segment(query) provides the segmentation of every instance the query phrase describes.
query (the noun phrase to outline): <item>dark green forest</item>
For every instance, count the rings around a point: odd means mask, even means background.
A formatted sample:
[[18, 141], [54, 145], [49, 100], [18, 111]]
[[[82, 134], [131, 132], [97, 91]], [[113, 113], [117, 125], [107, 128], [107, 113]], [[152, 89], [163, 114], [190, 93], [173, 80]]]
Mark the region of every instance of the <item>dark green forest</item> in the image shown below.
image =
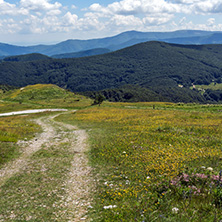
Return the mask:
[[43, 59], [36, 61], [4, 61], [0, 63], [0, 84], [6, 84], [21, 87], [32, 84], [43, 83], [51, 83], [70, 90], [74, 92], [86, 93], [92, 96], [99, 91], [108, 99], [112, 101], [158, 101], [181, 102], [210, 102], [214, 103], [218, 102], [222, 102], [222, 91], [207, 90], [201, 94], [198, 90], [189, 88], [194, 85], [207, 85], [213, 82], [218, 83], [222, 83], [222, 45], [185, 45], [169, 44], [161, 42], [146, 42], [117, 51], [101, 55], [71, 59]]
[[6, 61], [11, 62], [9, 61], [14, 62], [19, 62], [34, 61], [44, 60], [51, 59], [51, 58], [45, 55], [44, 55], [37, 53], [33, 53], [31, 54], [22, 55], [16, 56], [11, 56], [3, 58], [3, 61], [8, 62]]

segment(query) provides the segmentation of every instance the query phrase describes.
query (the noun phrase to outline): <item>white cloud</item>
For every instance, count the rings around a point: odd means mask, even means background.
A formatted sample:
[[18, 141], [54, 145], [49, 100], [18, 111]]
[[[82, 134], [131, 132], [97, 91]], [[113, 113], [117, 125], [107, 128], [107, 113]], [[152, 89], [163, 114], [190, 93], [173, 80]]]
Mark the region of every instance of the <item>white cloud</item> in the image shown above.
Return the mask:
[[53, 4], [49, 3], [49, 0], [21, 0], [20, 3], [21, 7], [32, 11], [42, 11], [57, 10], [62, 7], [62, 4], [58, 2], [56, 2]]
[[166, 15], [168, 14], [164, 15], [164, 14], [160, 16], [154, 16], [156, 17], [149, 16], [144, 18], [143, 21], [145, 25], [153, 26], [162, 25], [168, 22], [172, 19], [173, 16], [171, 15]]
[[210, 14], [208, 13], [217, 13], [222, 14], [222, 4], [221, 0], [206, 0], [201, 2], [200, 2], [194, 5], [194, 9], [197, 13], [201, 12], [200, 13]]
[[207, 21], [207, 25], [209, 26], [213, 26], [215, 23], [215, 18], [209, 18]]
[[104, 8], [100, 5], [101, 4], [95, 3], [93, 4], [88, 8], [92, 11], [97, 11], [101, 12], [103, 9]]
[[4, 1], [5, 0], [0, 0], [0, 15], [16, 15], [17, 13], [16, 6], [15, 4], [11, 4]]
[[46, 13], [48, 15], [49, 15], [53, 16], [58, 15], [62, 13], [60, 10], [56, 9], [55, 10], [51, 10]]
[[108, 5], [108, 10], [116, 14], [129, 14], [133, 15], [134, 14], [138, 14], [141, 10], [141, 6], [142, 2], [139, 0], [122, 0], [124, 1], [117, 2], [111, 3], [113, 4]]
[[63, 19], [64, 25], [67, 26], [72, 25], [76, 25], [78, 21], [78, 16], [74, 14], [72, 14], [69, 12], [68, 12], [64, 15]]
[[206, 21], [208, 22], [198, 23], [194, 23], [193, 21], [189, 20], [188, 19], [184, 20], [182, 24], [178, 24], [174, 23], [173, 25], [174, 29], [183, 29], [194, 30], [198, 30], [215, 31], [222, 30], [222, 23], [220, 24], [216, 24], [216, 20], [213, 18], [211, 18]]
[[124, 26], [135, 27], [139, 27], [143, 25], [143, 22], [138, 18], [132, 15], [125, 16], [123, 15], [115, 15], [111, 20], [110, 22], [116, 25], [117, 26]]
[[5, 34], [9, 33], [10, 34], [14, 34], [20, 31], [21, 29], [20, 25], [13, 19], [4, 19], [2, 20], [1, 20], [0, 24], [0, 28], [1, 34]]
[[113, 3], [108, 5], [107, 7], [103, 7], [99, 4], [94, 4], [89, 7], [90, 10], [98, 12], [109, 12], [113, 14], [131, 15], [142, 14], [153, 13], [151, 14], [158, 13], [178, 13], [183, 11], [184, 9], [177, 4], [171, 3], [164, 0], [121, 0], [123, 1], [115, 2]]
[[183, 17], [179, 22], [180, 25], [184, 24], [186, 21], [187, 20], [186, 17]]
[[222, 13], [222, 0], [173, 0], [169, 1], [165, 0], [123, 0], [121, 1], [117, 1], [105, 7], [97, 3], [92, 4], [89, 8], [90, 11], [105, 14], [110, 14], [117, 15], [115, 14], [126, 15], [136, 15], [140, 14], [146, 17], [148, 13], [153, 15], [159, 13], [172, 14], [183, 13], [187, 14], [196, 13], [196, 14], [201, 13]]
[[[103, 5], [95, 3], [84, 9], [79, 8], [74, 5], [62, 5], [61, 0], [15, 0], [14, 4], [6, 2], [9, 0], [0, 0], [0, 33], [23, 33], [27, 34], [38, 33], [42, 35], [46, 33], [61, 33], [60, 36], [67, 33], [72, 33], [81, 37], [81, 33], [89, 33], [88, 36], [92, 33], [97, 33], [97, 37], [101, 33], [111, 35], [124, 31], [132, 29], [142, 31], [167, 31], [179, 29], [193, 29], [216, 30], [222, 30], [222, 24], [219, 24], [218, 18], [222, 12], [222, 0], [117, 0], [110, 4], [103, 3]], [[75, 14], [72, 13], [75, 9]], [[207, 18], [203, 17], [207, 15]]]
[[91, 30], [95, 30], [100, 31], [106, 28], [107, 27], [107, 23], [102, 21], [100, 23], [99, 18], [99, 16], [97, 14], [93, 13], [86, 13], [84, 17], [85, 18], [80, 18], [78, 22], [79, 26], [79, 30], [86, 30], [84, 31], [89, 30], [87, 31]]
[[175, 3], [184, 4], [193, 4], [204, 1], [202, 0], [175, 0]]

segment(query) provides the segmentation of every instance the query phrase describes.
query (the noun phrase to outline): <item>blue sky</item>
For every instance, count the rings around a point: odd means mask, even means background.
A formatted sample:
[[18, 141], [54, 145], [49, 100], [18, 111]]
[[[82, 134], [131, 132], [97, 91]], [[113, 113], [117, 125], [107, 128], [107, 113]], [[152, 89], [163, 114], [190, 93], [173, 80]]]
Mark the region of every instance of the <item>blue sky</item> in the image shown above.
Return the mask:
[[222, 31], [222, 0], [102, 0], [9, 0], [0, 0], [0, 42], [21, 45], [50, 44], [55, 43], [69, 39], [84, 39], [99, 38], [116, 35], [122, 32], [131, 30], [144, 31], [172, 31], [184, 29], [190, 29], [216, 31]]

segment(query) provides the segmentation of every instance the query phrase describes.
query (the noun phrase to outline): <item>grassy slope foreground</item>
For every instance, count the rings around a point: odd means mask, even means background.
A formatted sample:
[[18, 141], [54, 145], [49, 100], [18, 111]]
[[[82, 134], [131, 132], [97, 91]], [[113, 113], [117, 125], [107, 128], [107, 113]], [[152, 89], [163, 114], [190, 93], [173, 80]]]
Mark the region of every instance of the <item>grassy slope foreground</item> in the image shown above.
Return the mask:
[[[79, 150], [71, 150], [77, 138], [72, 127], [66, 125], [54, 123], [48, 118], [49, 114], [37, 114], [29, 116], [17, 116], [0, 118], [0, 150], [4, 152], [5, 158], [0, 160], [4, 164], [22, 156], [22, 149], [16, 142], [20, 140], [24, 140], [23, 144], [29, 144], [29, 139], [41, 129], [30, 120], [34, 118], [41, 117], [56, 129], [45, 131], [52, 134], [50, 141], [42, 146], [39, 150], [28, 158], [26, 166], [2, 185], [0, 191], [0, 221], [65, 221], [71, 220], [76, 215], [76, 211], [82, 204], [88, 208], [84, 211], [92, 221], [202, 221], [222, 221], [221, 154], [222, 135], [222, 105], [192, 105], [165, 103], [105, 103], [100, 106], [90, 107], [90, 100], [81, 100], [76, 103], [72, 102], [72, 108], [68, 99], [59, 105], [73, 109], [81, 108], [75, 114], [72, 112], [58, 116], [55, 120], [74, 125], [87, 131], [91, 147], [90, 153], [87, 153], [94, 171], [96, 190], [90, 207], [89, 201], [82, 202], [81, 196], [79, 201], [72, 202], [72, 189], [73, 176], [72, 171], [72, 161], [75, 156], [80, 155]], [[0, 111], [5, 112], [9, 110], [22, 108], [42, 106], [47, 107], [46, 103], [38, 103], [38, 98], [29, 100], [25, 92], [33, 88], [49, 90], [46, 86], [37, 85], [18, 90], [7, 94], [4, 100], [0, 102]], [[50, 106], [56, 107], [58, 100], [55, 94], [48, 102]], [[86, 176], [85, 185], [92, 184]], [[38, 95], [42, 98], [41, 90]], [[51, 91], [55, 90], [50, 85]]]
[[[14, 111], [25, 110], [29, 109], [50, 108], [60, 108], [77, 109], [86, 107], [91, 104], [91, 100], [83, 96], [75, 94], [60, 88], [54, 85], [36, 85], [28, 86], [23, 88], [10, 90], [12, 89], [6, 86], [2, 86], [2, 90], [3, 88], [5, 93], [0, 91], [0, 113], [4, 113]], [[0, 118], [0, 165], [1, 165], [13, 158], [19, 154], [18, 150], [16, 148], [16, 142], [21, 139], [32, 138], [34, 133], [40, 129], [35, 123], [28, 121], [26, 116], [14, 116], [12, 117], [8, 117]]]
[[[88, 190], [89, 184], [81, 184], [81, 181], [90, 181], [89, 173], [90, 169], [87, 165], [86, 153], [84, 131], [78, 130], [70, 125], [54, 122], [53, 117], [57, 114], [43, 113], [41, 114], [6, 117], [0, 117], [0, 197], [0, 221], [68, 221], [74, 218], [78, 221], [85, 216], [90, 202], [86, 200], [90, 195]], [[4, 99], [0, 101], [0, 113], [9, 111], [26, 109], [43, 107], [45, 108], [65, 106], [72, 110], [89, 105], [91, 100], [85, 98], [63, 90], [51, 85], [35, 85], [4, 94]], [[48, 104], [39, 99], [47, 95]], [[66, 98], [66, 103], [59, 100], [63, 98], [64, 94], [71, 97]], [[28, 100], [32, 95], [36, 96], [32, 100]], [[76, 187], [75, 181], [79, 181]], [[86, 202], [82, 202], [83, 197]], [[57, 93], [53, 94], [54, 90]]]
[[91, 188], [90, 168], [87, 164], [88, 159], [86, 155], [87, 151], [85, 144], [84, 130], [78, 130], [71, 125], [54, 122], [52, 117], [59, 114], [41, 116], [37, 118], [37, 122], [45, 130], [32, 141], [20, 142], [21, 145], [16, 147], [21, 149], [21, 155], [0, 170], [0, 193], [1, 197], [0, 202], [0, 221], [79, 221], [84, 218], [90, 204]]
[[75, 116], [68, 115], [60, 116], [59, 120], [79, 125], [83, 128], [88, 129], [91, 140], [91, 150], [90, 155], [97, 179], [97, 193], [95, 197], [94, 208], [91, 213], [93, 221], [218, 221], [222, 220], [222, 187], [221, 167], [222, 121], [221, 106], [179, 105], [158, 103], [120, 104], [105, 104], [101, 107], [96, 107], [79, 111]]

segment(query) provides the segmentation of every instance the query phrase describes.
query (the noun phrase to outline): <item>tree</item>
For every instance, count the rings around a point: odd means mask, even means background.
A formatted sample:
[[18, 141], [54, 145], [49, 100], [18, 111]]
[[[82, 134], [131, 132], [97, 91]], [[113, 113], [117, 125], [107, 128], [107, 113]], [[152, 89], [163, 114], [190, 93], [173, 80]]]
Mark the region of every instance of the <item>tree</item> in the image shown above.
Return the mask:
[[100, 106], [104, 100], [105, 99], [103, 95], [99, 94], [98, 93], [95, 97], [95, 99], [92, 105], [99, 105]]

